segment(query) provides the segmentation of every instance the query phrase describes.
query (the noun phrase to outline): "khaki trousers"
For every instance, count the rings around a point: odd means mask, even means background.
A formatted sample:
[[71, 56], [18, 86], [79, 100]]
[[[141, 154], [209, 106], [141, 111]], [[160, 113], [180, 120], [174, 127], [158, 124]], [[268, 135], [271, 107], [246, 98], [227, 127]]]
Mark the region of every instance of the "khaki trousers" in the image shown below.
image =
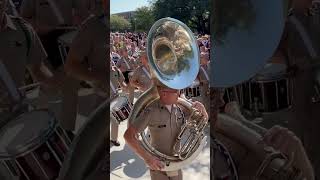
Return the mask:
[[115, 141], [119, 140], [118, 139], [118, 132], [119, 126], [117, 122], [116, 121], [115, 117], [111, 114], [110, 113], [110, 117], [111, 131], [110, 140]]
[[179, 174], [176, 176], [169, 176], [167, 172], [159, 171], [150, 170], [150, 172], [151, 180], [182, 180], [183, 178], [182, 170], [179, 170], [177, 173]]

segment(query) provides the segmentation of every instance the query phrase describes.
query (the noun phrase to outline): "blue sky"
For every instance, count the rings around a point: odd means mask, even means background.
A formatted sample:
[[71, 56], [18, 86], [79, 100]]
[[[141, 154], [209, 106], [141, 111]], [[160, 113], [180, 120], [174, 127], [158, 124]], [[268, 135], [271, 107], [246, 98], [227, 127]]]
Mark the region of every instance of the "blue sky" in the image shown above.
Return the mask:
[[149, 4], [149, 0], [110, 0], [110, 6], [111, 14], [122, 12], [128, 11], [132, 11], [139, 7], [144, 6], [150, 5]]

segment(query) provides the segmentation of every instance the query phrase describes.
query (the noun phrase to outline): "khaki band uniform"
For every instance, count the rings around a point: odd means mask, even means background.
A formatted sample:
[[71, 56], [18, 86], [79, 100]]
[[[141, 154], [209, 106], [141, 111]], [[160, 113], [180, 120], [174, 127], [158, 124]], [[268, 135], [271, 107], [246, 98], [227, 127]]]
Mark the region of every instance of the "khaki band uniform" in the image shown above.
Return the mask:
[[[119, 82], [123, 82], [124, 77], [123, 77], [122, 73], [118, 70], [114, 71], [115, 70], [111, 70], [110, 73], [110, 97], [112, 101], [118, 94], [117, 90], [119, 86]], [[111, 131], [111, 135], [110, 139], [114, 141], [117, 141], [118, 137], [118, 130], [119, 126], [115, 118], [112, 114], [110, 108], [110, 115]]]
[[[74, 39], [69, 52], [75, 57], [82, 62], [87, 61], [88, 68], [92, 71], [106, 71], [106, 76], [110, 76], [107, 72], [106, 62], [107, 52], [107, 44], [105, 43], [105, 39], [107, 32], [107, 28], [99, 18], [95, 16], [90, 16], [84, 23], [81, 27], [78, 33]], [[79, 81], [71, 77], [67, 77], [65, 85], [63, 91], [64, 92], [63, 105], [62, 110], [63, 108], [61, 123], [62, 127], [66, 129], [71, 131], [75, 130], [75, 125], [77, 113], [78, 97]], [[100, 104], [106, 97], [101, 98], [97, 97], [96, 106]], [[94, 88], [100, 85], [93, 84]]]
[[[25, 85], [25, 73], [29, 65], [38, 65], [46, 59], [47, 55], [38, 37], [32, 28], [27, 22], [20, 18], [6, 15], [5, 16], [7, 23], [6, 28], [0, 32], [0, 40], [1, 38], [0, 47], [1, 53], [0, 58], [14, 81], [17, 88]], [[7, 90], [4, 86], [0, 86], [0, 108], [4, 110], [12, 106], [12, 102], [7, 95]], [[29, 44], [26, 36], [29, 36], [30, 40]], [[25, 30], [21, 29], [25, 27]], [[7, 114], [4, 111], [3, 114]]]
[[[7, 23], [3, 31], [0, 31], [0, 58], [14, 81], [16, 86], [20, 87], [25, 85], [25, 74], [26, 70], [29, 65], [34, 65], [39, 64], [45, 60], [47, 56], [38, 37], [35, 32], [29, 24], [21, 18], [5, 15]], [[0, 110], [1, 108], [0, 116], [0, 124], [5, 123], [1, 121], [5, 121], [10, 112], [6, 110], [11, 107], [13, 102], [10, 97], [7, 96], [7, 89], [3, 85], [0, 79]], [[7, 171], [1, 164], [0, 167], [0, 179], [7, 180], [11, 179], [6, 175]], [[31, 33], [29, 34], [30, 40], [30, 48], [28, 54], [28, 44], [25, 32], [22, 28], [21, 24]]]
[[293, 12], [297, 20], [301, 22], [311, 41], [311, 45], [317, 54], [317, 60], [312, 60], [303, 39], [297, 29], [296, 25], [292, 23], [287, 23], [288, 27], [287, 43], [288, 49], [288, 56], [289, 64], [298, 66], [298, 71], [296, 76], [292, 77], [291, 81], [293, 85], [293, 94], [292, 109], [293, 115], [292, 120], [289, 121], [289, 128], [293, 130], [303, 142], [314, 168], [316, 177], [320, 178], [320, 146], [318, 142], [320, 122], [319, 124], [320, 110], [320, 103], [311, 103], [311, 99], [315, 92], [313, 86], [314, 76], [311, 69], [313, 65], [312, 61], [319, 61], [320, 47], [320, 15], [319, 13], [307, 16], [296, 14]]
[[[135, 87], [131, 86], [130, 81], [130, 76], [131, 76], [133, 72], [132, 71], [132, 67], [128, 61], [125, 58], [121, 57], [117, 64], [118, 65], [122, 67], [125, 67], [126, 69], [126, 71], [122, 72], [125, 78], [126, 77], [127, 79], [125, 81], [127, 85], [127, 88], [123, 89], [122, 88], [122, 92], [126, 93], [129, 101], [132, 105], [133, 104], [134, 98], [134, 88]], [[128, 71], [131, 71], [129, 74]]]
[[198, 77], [197, 77], [200, 83], [200, 96], [191, 99], [201, 102], [205, 107], [207, 112], [209, 112], [210, 101], [209, 94], [210, 96], [209, 83], [209, 74], [207, 66], [202, 66], [201, 64], [199, 71]]
[[[108, 109], [106, 107], [99, 109], [99, 112], [95, 118], [88, 120], [80, 133], [75, 137], [74, 142], [79, 146], [73, 152], [72, 156], [70, 159], [70, 167], [63, 170], [63, 176], [65, 180], [72, 179], [81, 179], [89, 171], [93, 170], [93, 173], [90, 179], [101, 180], [105, 180], [109, 175], [107, 171], [100, 168], [101, 162], [106, 154], [107, 145], [106, 143], [109, 139], [109, 129], [108, 131], [109, 124], [107, 116]], [[96, 16], [90, 16], [82, 25], [77, 35], [74, 39], [69, 52], [75, 57], [82, 62], [86, 61], [88, 68], [93, 71], [105, 71], [108, 80], [110, 74], [107, 73], [108, 67], [106, 62], [109, 46], [105, 41], [108, 36], [107, 27], [104, 19]], [[74, 101], [70, 101], [75, 97], [66, 96], [63, 101], [64, 117], [61, 122], [62, 127], [68, 130], [74, 130], [76, 119], [70, 119], [69, 117], [75, 116], [69, 112], [78, 112], [73, 108], [78, 108]], [[107, 96], [103, 96], [97, 95], [96, 107], [106, 100], [110, 94], [109, 89], [105, 89]], [[69, 88], [65, 88], [66, 93], [69, 93]], [[90, 158], [95, 155], [94, 160], [94, 161]], [[94, 84], [97, 88], [100, 85]], [[70, 82], [66, 82], [67, 85]], [[96, 137], [98, 138], [91, 138]]]
[[[173, 151], [173, 146], [175, 142], [176, 138], [180, 132], [180, 129], [183, 124], [183, 115], [185, 114], [179, 106], [175, 105], [171, 105], [171, 114], [168, 109], [168, 108], [160, 103], [160, 101], [155, 101], [140, 114], [137, 118], [130, 122], [130, 126], [132, 126], [138, 130], [138, 132], [142, 132], [148, 127], [151, 137], [151, 145], [158, 150], [163, 153], [168, 155], [172, 155]], [[182, 180], [182, 171], [180, 170], [173, 172], [168, 172], [156, 171], [150, 170], [151, 180]]]

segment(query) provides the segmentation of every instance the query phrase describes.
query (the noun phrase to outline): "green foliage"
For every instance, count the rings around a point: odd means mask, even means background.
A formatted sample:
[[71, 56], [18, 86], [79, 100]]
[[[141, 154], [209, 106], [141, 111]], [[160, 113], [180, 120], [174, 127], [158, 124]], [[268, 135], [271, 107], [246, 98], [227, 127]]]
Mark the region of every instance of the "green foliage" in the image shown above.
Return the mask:
[[130, 30], [131, 26], [130, 22], [123, 18], [123, 17], [116, 15], [111, 15], [110, 18], [110, 30], [113, 31], [117, 31], [122, 32], [128, 30]]
[[171, 17], [179, 20], [183, 22], [191, 28], [194, 32], [203, 33], [209, 34], [210, 32], [209, 24], [210, 12], [209, 0], [153, 0], [152, 2], [152, 6], [155, 18], [158, 19], [166, 17]]
[[144, 7], [137, 8], [134, 16], [131, 20], [132, 28], [132, 30], [140, 32], [148, 32], [151, 27], [155, 21], [153, 10], [149, 7], [143, 6]]
[[228, 33], [231, 29], [245, 30], [248, 31], [255, 24], [256, 18], [256, 14], [254, 10], [254, 6], [250, 0], [241, 0], [243, 1], [235, 0], [226, 0], [222, 1], [215, 1], [214, 7], [213, 12], [214, 10], [213, 17], [214, 21], [213, 22], [213, 31], [212, 36], [213, 34], [214, 41], [220, 44], [224, 43], [226, 37]]

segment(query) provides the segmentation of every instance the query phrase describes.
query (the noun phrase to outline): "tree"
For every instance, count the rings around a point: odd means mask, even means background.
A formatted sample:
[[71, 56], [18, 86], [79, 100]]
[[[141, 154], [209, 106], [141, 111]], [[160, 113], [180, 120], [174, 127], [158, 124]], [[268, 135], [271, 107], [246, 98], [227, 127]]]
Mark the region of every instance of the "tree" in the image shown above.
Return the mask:
[[183, 22], [187, 25], [194, 31], [195, 31], [199, 33], [204, 33], [209, 34], [210, 32], [209, 24], [210, 12], [209, 0], [153, 0], [152, 4], [154, 13], [156, 19], [159, 19], [165, 17], [171, 17], [179, 20]]
[[153, 10], [149, 7], [143, 6], [144, 7], [137, 8], [134, 16], [132, 20], [134, 25], [132, 28], [134, 31], [138, 31], [143, 32], [149, 31], [149, 30], [155, 21]]
[[249, 0], [226, 0], [222, 1], [214, 1], [214, 7], [213, 11], [214, 11], [212, 19], [213, 26], [212, 31], [213, 38], [216, 43], [223, 44], [228, 33], [231, 29], [246, 30], [246, 31], [250, 30], [253, 25], [255, 25], [256, 19], [256, 14], [254, 10], [254, 4]]
[[126, 30], [129, 30], [131, 26], [130, 24], [127, 20], [120, 16], [116, 15], [111, 15], [110, 18], [110, 30], [113, 31], [118, 31], [122, 32]]

